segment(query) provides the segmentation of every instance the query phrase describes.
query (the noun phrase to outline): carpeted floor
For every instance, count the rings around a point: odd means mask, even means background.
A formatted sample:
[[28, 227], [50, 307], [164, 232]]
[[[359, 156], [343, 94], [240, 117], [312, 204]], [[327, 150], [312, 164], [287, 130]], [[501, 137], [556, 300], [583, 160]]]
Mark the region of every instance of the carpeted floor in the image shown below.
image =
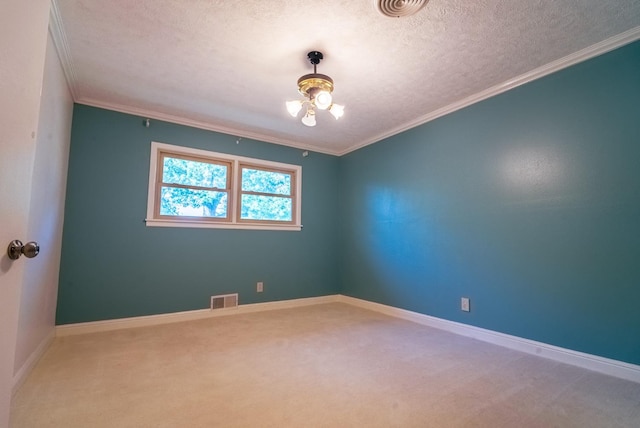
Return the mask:
[[640, 385], [346, 305], [335, 303], [292, 309], [228, 316], [160, 326], [57, 338], [13, 400], [12, 428], [35, 427], [494, 427], [640, 427]]

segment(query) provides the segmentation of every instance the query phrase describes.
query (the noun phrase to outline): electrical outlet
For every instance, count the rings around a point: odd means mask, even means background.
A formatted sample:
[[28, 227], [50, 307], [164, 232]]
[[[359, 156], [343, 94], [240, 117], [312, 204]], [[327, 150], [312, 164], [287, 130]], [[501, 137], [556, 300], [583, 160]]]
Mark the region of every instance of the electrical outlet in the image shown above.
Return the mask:
[[461, 300], [461, 310], [467, 312], [471, 311], [470, 310], [470, 299], [465, 297], [462, 297]]
[[263, 282], [257, 282], [257, 289], [256, 287], [257, 292], [263, 292], [263, 284], [264, 286]]

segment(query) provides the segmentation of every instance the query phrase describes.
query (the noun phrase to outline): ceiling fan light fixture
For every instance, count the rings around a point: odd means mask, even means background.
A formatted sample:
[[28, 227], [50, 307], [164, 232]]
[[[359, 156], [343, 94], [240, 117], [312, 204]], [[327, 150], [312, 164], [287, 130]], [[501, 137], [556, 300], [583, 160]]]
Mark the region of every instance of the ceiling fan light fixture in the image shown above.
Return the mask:
[[316, 94], [315, 99], [315, 105], [320, 109], [325, 110], [331, 106], [332, 102], [332, 96], [330, 92], [326, 91], [321, 91]]
[[303, 102], [299, 100], [295, 100], [297, 101], [288, 101], [286, 102], [286, 106], [287, 110], [292, 117], [297, 117], [298, 113], [299, 113], [303, 106]]
[[337, 104], [332, 104], [329, 110], [329, 111], [335, 118], [337, 120], [344, 115], [344, 106]]
[[303, 115], [302, 122], [303, 124], [309, 127], [312, 127], [316, 125], [315, 111], [311, 108], [309, 108], [306, 113], [304, 117]]
[[[299, 93], [305, 98], [301, 101], [290, 101], [286, 102], [287, 110], [293, 117], [297, 117], [297, 115], [305, 103], [309, 104], [306, 114], [303, 116], [302, 121], [306, 126], [316, 126], [315, 109], [324, 110], [331, 110], [334, 105], [332, 94], [334, 87], [333, 79], [326, 75], [317, 73], [316, 67], [323, 58], [323, 53], [316, 51], [311, 51], [306, 55], [314, 68], [314, 72], [300, 77], [297, 82]], [[338, 106], [338, 109], [331, 113], [337, 118], [343, 115], [344, 106]]]

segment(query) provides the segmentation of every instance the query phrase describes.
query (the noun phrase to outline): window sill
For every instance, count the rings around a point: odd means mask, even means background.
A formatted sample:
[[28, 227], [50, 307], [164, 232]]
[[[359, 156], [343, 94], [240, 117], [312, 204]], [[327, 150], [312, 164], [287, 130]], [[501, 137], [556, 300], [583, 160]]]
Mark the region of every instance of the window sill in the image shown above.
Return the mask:
[[168, 227], [191, 228], [233, 229], [258, 230], [298, 231], [302, 231], [302, 225], [288, 225], [266, 224], [231, 223], [216, 223], [204, 221], [190, 220], [167, 220], [145, 219], [146, 227]]

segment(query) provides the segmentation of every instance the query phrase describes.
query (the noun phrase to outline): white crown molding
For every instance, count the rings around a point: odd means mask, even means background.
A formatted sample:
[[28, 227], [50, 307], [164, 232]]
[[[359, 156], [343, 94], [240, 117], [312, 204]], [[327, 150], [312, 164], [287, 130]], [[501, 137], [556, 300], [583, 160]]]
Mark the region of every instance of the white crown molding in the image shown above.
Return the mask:
[[57, 0], [51, 0], [50, 12], [49, 29], [55, 47], [67, 82], [67, 85], [74, 101], [78, 99], [79, 93], [77, 80], [71, 55], [57, 3]]
[[355, 145], [336, 154], [341, 156], [388, 138], [466, 107], [543, 77], [613, 50], [640, 39], [640, 25], [632, 29], [559, 59], [509, 80], [477, 93], [444, 107], [431, 112], [405, 124], [378, 135], [372, 139]]
[[337, 151], [324, 150], [316, 146], [307, 145], [299, 143], [295, 143], [285, 139], [281, 139], [266, 135], [231, 128], [212, 124], [208, 122], [195, 120], [187, 118], [159, 112], [118, 104], [105, 102], [98, 100], [82, 97], [75, 102], [77, 103], [143, 117], [187, 126], [230, 135], [234, 137], [239, 137], [286, 146], [298, 149], [333, 155], [337, 155]]
[[135, 317], [80, 323], [61, 325], [56, 326], [55, 333], [56, 337], [60, 337], [140, 327], [144, 327], [223, 316], [282, 309], [286, 309], [335, 302], [339, 299], [337, 295], [315, 297], [241, 305], [237, 307], [213, 310], [208, 309], [195, 310], [146, 316]]
[[56, 0], [51, 0], [49, 30], [56, 48], [70, 92], [75, 103], [86, 105], [148, 118], [226, 134], [234, 136], [286, 146], [298, 149], [337, 156], [338, 151], [324, 149], [270, 136], [212, 124], [204, 121], [200, 121], [174, 115], [118, 104], [83, 97], [78, 87], [78, 80], [60, 13]]
[[640, 383], [640, 366], [547, 344], [469, 325], [442, 319], [394, 307], [342, 295], [338, 295], [337, 301], [427, 326], [447, 331], [464, 336], [534, 355], [631, 381]]
[[640, 25], [627, 31], [504, 82], [431, 112], [376, 136], [351, 146], [344, 150], [330, 150], [267, 135], [216, 125], [206, 122], [154, 111], [82, 97], [79, 90], [70, 51], [60, 16], [56, 0], [51, 0], [51, 10], [50, 29], [73, 99], [77, 103], [168, 122], [255, 140], [336, 156], [342, 156], [464, 108], [540, 78], [613, 50], [640, 39]]
[[51, 344], [55, 337], [55, 329], [51, 328], [50, 332], [46, 336], [14, 375], [13, 378], [12, 394], [16, 393], [30, 374]]

